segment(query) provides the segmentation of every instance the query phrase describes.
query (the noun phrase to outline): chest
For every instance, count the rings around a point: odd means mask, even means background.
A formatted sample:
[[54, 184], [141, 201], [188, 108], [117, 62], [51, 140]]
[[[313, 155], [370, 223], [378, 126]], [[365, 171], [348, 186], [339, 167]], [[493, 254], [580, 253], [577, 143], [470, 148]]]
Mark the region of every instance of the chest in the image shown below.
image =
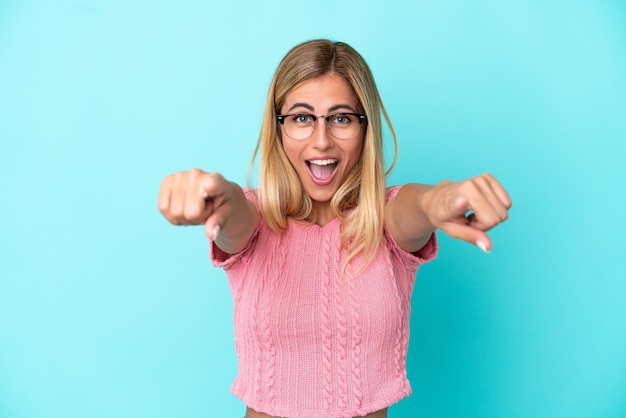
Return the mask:
[[[408, 324], [409, 298], [400, 282], [403, 278], [398, 276], [394, 267], [393, 255], [386, 246], [382, 247], [373, 261], [361, 273], [353, 274], [349, 268], [342, 273], [345, 254], [340, 250], [338, 237], [328, 233], [322, 234], [312, 231], [307, 234], [301, 234], [297, 238], [286, 236], [276, 245], [259, 241], [254, 255], [249, 261], [249, 274], [242, 280], [235, 299], [235, 322], [240, 325], [240, 332], [259, 336], [259, 340], [270, 338], [283, 344], [286, 349], [304, 344], [320, 344], [324, 341], [338, 341], [360, 335], [366, 335], [376, 341], [390, 340]], [[273, 251], [258, 251], [260, 248], [273, 248]]]

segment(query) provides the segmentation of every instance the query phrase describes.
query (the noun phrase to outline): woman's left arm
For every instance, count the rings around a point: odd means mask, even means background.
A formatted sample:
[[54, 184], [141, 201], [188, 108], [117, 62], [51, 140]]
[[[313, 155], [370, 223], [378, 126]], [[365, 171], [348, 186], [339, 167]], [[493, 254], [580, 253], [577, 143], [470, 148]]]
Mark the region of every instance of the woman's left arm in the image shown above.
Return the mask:
[[409, 184], [402, 186], [397, 195], [388, 201], [385, 208], [385, 224], [389, 232], [403, 250], [410, 252], [416, 252], [426, 244], [434, 230], [438, 229], [452, 237], [463, 240], [476, 245], [484, 251], [489, 252], [492, 247], [492, 243], [486, 232], [507, 219], [512, 202], [504, 187], [489, 173], [458, 182], [445, 181], [433, 186], [417, 184]]

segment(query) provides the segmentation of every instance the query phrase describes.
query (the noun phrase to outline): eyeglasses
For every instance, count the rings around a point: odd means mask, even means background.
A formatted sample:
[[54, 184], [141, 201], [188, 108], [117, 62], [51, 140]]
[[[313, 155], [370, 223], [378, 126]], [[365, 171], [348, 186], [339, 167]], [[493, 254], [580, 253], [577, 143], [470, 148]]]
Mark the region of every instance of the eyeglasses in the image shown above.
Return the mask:
[[278, 115], [277, 120], [282, 125], [287, 136], [294, 140], [303, 140], [309, 138], [315, 130], [315, 126], [318, 119], [324, 119], [331, 135], [335, 138], [341, 140], [346, 140], [351, 139], [357, 136], [360, 130], [362, 123], [367, 120], [366, 115], [351, 113], [337, 113], [329, 115], [321, 115], [317, 116], [305, 113], [297, 113], [293, 114]]

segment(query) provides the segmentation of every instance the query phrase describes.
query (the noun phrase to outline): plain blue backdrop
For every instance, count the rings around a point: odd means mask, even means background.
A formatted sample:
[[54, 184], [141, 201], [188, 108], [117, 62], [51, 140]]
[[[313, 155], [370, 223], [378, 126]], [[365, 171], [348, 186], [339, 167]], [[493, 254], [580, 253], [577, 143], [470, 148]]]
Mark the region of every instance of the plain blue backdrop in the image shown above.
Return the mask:
[[0, 15], [0, 418], [239, 417], [245, 406], [228, 392], [236, 370], [229, 291], [223, 271], [211, 267], [202, 228], [176, 228], [162, 219], [155, 206], [162, 176], [193, 167], [219, 172], [242, 184], [259, 128], [268, 85], [278, 61], [294, 44], [319, 36], [346, 41], [362, 53], [371, 66], [399, 137], [401, 158], [389, 184], [461, 179], [490, 171], [506, 185], [515, 203], [508, 222], [492, 232], [495, 247], [489, 256], [469, 245], [442, 236], [440, 258], [420, 269], [414, 291], [408, 366], [414, 394], [391, 409], [390, 417], [469, 417], [626, 418], [626, 270], [624, 266], [626, 149], [626, 4], [622, 1], [489, 1], [229, 2], [121, 0], [1, 0]]

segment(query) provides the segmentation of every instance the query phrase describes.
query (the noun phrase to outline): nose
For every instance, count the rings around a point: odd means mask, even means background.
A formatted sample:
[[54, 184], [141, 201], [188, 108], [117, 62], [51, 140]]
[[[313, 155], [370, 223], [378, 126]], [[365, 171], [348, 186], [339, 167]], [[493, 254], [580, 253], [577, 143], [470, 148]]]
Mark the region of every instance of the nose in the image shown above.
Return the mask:
[[311, 136], [315, 148], [321, 150], [327, 149], [332, 147], [334, 143], [332, 136], [330, 133], [330, 128], [326, 121], [323, 117], [319, 117], [316, 121], [314, 126], [314, 130]]

